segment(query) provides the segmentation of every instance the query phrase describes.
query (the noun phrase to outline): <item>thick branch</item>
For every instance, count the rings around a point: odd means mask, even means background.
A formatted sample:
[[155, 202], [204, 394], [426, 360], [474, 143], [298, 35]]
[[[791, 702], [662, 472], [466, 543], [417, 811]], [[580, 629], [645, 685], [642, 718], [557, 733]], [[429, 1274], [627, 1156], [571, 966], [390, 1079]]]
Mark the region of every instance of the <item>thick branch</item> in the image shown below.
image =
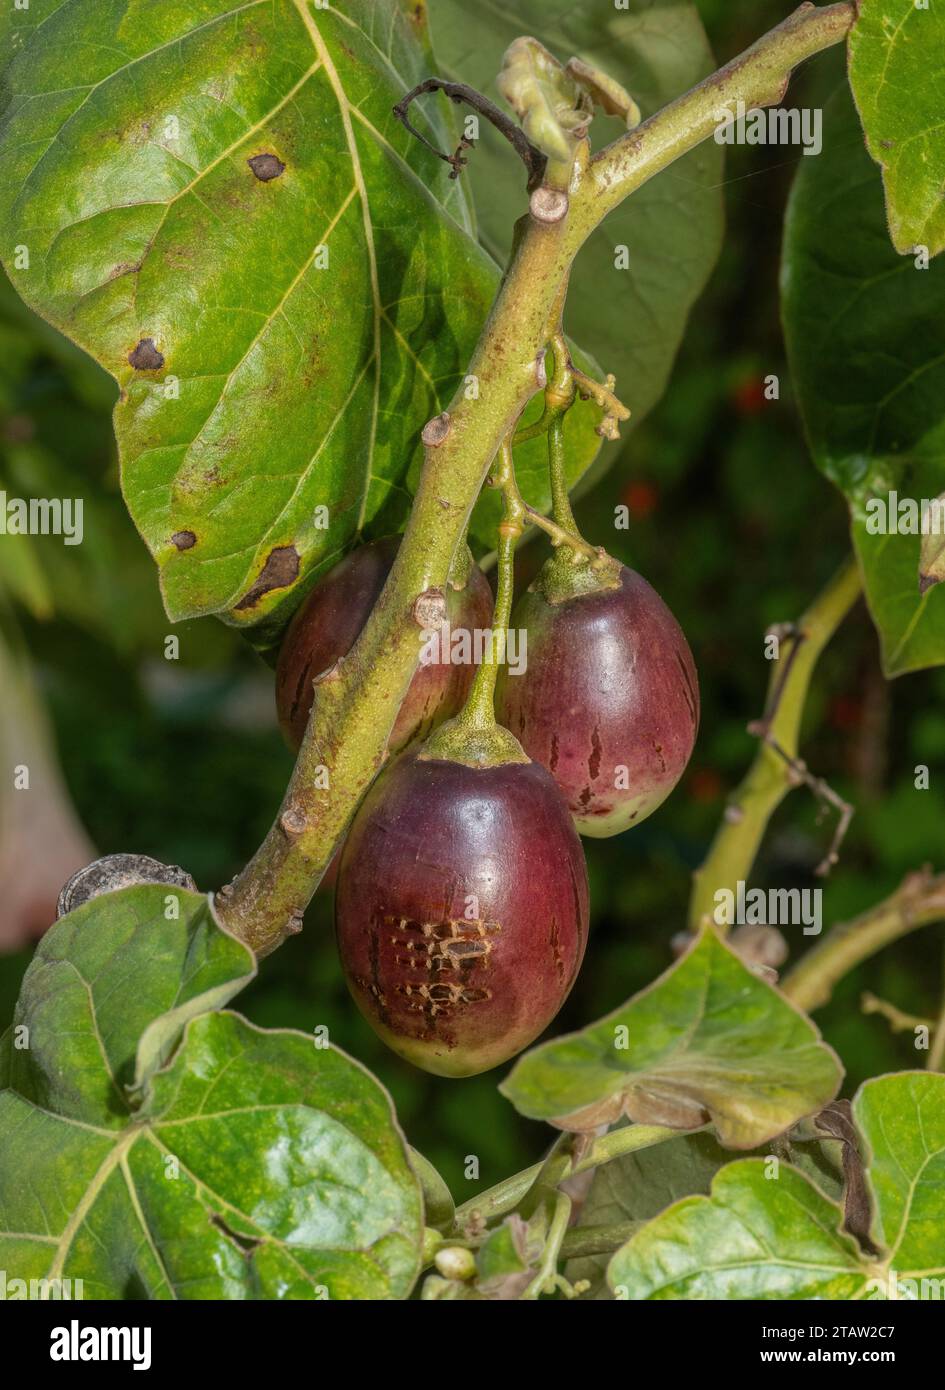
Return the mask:
[[[467, 371], [479, 381], [479, 398], [471, 402], [460, 389], [447, 411], [424, 428], [425, 461], [406, 532], [387, 583], [369, 621], [349, 655], [318, 684], [307, 732], [279, 816], [256, 856], [217, 901], [217, 912], [227, 927], [263, 954], [280, 944], [306, 907], [363, 793], [383, 763], [388, 735], [419, 659], [422, 633], [446, 618], [444, 592], [455, 551], [462, 540], [474, 504], [502, 440], [509, 435], [526, 404], [540, 386], [539, 357], [559, 318], [561, 290], [569, 268], [564, 222], [543, 223], [530, 214], [516, 255]], [[328, 768], [328, 787], [316, 773], [319, 767]]]
[[718, 890], [736, 891], [738, 882], [747, 880], [770, 818], [788, 792], [804, 781], [797, 758], [800, 723], [813, 670], [819, 655], [860, 593], [860, 580], [855, 561], [851, 560], [821, 593], [797, 624], [788, 630], [770, 678], [765, 717], [755, 730], [763, 736], [753, 765], [727, 805], [724, 818], [702, 867], [694, 874], [689, 917], [691, 931], [713, 915]]
[[[711, 134], [719, 102], [743, 100], [750, 105], [784, 86], [795, 63], [844, 37], [854, 12], [849, 4], [819, 10], [808, 5], [728, 67], [591, 161], [580, 151], [568, 190], [539, 186], [531, 195], [529, 213], [520, 225], [515, 255], [467, 372], [479, 380], [479, 399], [468, 402], [460, 389], [448, 409], [424, 429], [425, 461], [408, 528], [384, 591], [352, 652], [318, 686], [307, 733], [283, 805], [262, 847], [232, 885], [216, 896], [216, 911], [226, 926], [261, 954], [275, 948], [297, 925], [360, 799], [384, 761], [387, 738], [419, 658], [421, 628], [436, 625], [438, 603], [473, 506], [502, 440], [510, 433], [531, 396], [540, 388], [539, 357], [560, 323], [571, 263], [581, 246], [608, 211], [640, 185]], [[318, 769], [328, 768], [328, 788]]]

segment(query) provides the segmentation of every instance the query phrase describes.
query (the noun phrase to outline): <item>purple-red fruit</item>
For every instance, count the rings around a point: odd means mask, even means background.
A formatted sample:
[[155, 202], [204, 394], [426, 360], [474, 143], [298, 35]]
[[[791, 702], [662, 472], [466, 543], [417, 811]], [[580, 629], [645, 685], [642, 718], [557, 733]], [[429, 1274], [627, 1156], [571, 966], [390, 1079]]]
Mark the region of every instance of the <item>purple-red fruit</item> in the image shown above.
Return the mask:
[[698, 679], [689, 646], [672, 613], [652, 587], [637, 573], [622, 566], [614, 570], [615, 586], [552, 601], [542, 590], [540, 578], [521, 598], [512, 614], [512, 628], [527, 629], [527, 658], [524, 673], [515, 676], [505, 667], [499, 677], [496, 707], [498, 720], [518, 738], [527, 754], [550, 770], [582, 835], [610, 836], [642, 821], [661, 804], [681, 777], [692, 752], [699, 721]]
[[[366, 544], [352, 552], [318, 582], [293, 619], [280, 650], [276, 673], [276, 697], [279, 722], [288, 744], [295, 752], [301, 746], [313, 700], [313, 680], [346, 654], [354, 644], [382, 590], [400, 544], [397, 536]], [[452, 663], [448, 660], [419, 665], [394, 725], [389, 744], [392, 753], [427, 735], [436, 724], [458, 712], [464, 702], [476, 670], [474, 663]], [[478, 567], [472, 564], [464, 588], [447, 587], [446, 596], [450, 627], [471, 630], [488, 628], [492, 618], [492, 594], [487, 580]], [[449, 642], [440, 644], [448, 657]]]
[[375, 783], [354, 820], [343, 850], [336, 896], [336, 932], [345, 974], [355, 1001], [378, 1035], [398, 1054], [425, 1070], [447, 1076], [468, 1076], [495, 1067], [519, 1052], [546, 1028], [559, 1010], [579, 971], [587, 936], [588, 892], [583, 850], [553, 779], [540, 764], [524, 761], [481, 767], [422, 755], [407, 752]]

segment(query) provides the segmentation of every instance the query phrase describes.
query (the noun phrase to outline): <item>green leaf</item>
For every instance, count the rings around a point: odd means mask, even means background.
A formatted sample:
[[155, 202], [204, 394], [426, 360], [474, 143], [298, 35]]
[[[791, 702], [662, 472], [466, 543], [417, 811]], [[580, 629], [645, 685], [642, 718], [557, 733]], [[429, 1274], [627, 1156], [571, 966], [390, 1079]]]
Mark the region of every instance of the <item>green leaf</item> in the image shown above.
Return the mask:
[[[632, 1222], [644, 1223], [684, 1196], [709, 1193], [711, 1182], [718, 1170], [731, 1161], [731, 1152], [723, 1148], [712, 1135], [701, 1133], [688, 1135], [624, 1156], [597, 1169], [575, 1230], [590, 1227], [613, 1227]], [[839, 1143], [833, 1141], [795, 1142], [793, 1134], [778, 1140], [773, 1151], [807, 1176], [827, 1196], [838, 1202], [842, 1194]], [[610, 1255], [594, 1255], [571, 1260], [565, 1274], [572, 1283], [585, 1279], [591, 1286], [582, 1297], [597, 1300], [610, 1297], [606, 1279]]]
[[[639, 423], [663, 393], [691, 308], [707, 280], [722, 245], [722, 148], [711, 140], [639, 189], [596, 230], [578, 257], [573, 271], [566, 315], [567, 329], [617, 378], [618, 394], [633, 411], [629, 426]], [[629, 9], [616, 11], [612, 5], [576, 5], [570, 0], [520, 0], [513, 6], [485, 0], [471, 6], [463, 0], [430, 0], [431, 28], [442, 76], [466, 82], [494, 97], [504, 51], [519, 34], [533, 34], [563, 62], [573, 55], [618, 80], [638, 102], [645, 117], [690, 88], [715, 67], [696, 7], [680, 0], [629, 0]], [[466, 177], [473, 191], [481, 240], [501, 264], [507, 259], [514, 220], [526, 210], [527, 202], [520, 167], [503, 139], [482, 120], [480, 141], [470, 153]], [[599, 146], [626, 133], [625, 121], [596, 115], [590, 132]], [[628, 249], [629, 269], [615, 268], [620, 246]]]
[[451, 1228], [455, 1217], [455, 1205], [449, 1187], [433, 1164], [417, 1150], [410, 1148], [410, 1162], [420, 1184], [423, 1197], [425, 1224], [429, 1227], [444, 1230]]
[[926, 270], [895, 254], [888, 241], [879, 179], [863, 145], [858, 120], [848, 95], [840, 91], [824, 111], [824, 150], [818, 159], [802, 159], [787, 211], [782, 272], [783, 315], [792, 377], [815, 464], [842, 490], [850, 507], [852, 538], [863, 575], [867, 601], [880, 636], [884, 669], [889, 677], [945, 662], [945, 591], [940, 585], [919, 594], [920, 534], [880, 527], [893, 493], [917, 503], [937, 497], [945, 488], [945, 358], [941, 325], [945, 316], [945, 260], [934, 260]]
[[928, 1276], [945, 1274], [945, 1075], [917, 1072], [873, 1078], [862, 1085], [853, 1103], [854, 1118], [866, 1142], [867, 1173], [875, 1207], [871, 1236], [885, 1254], [885, 1263], [902, 1277], [913, 1277], [918, 1270]]
[[915, 0], [859, 0], [857, 21], [851, 33], [848, 46], [850, 82], [873, 159], [882, 167], [890, 235], [897, 250], [905, 254], [925, 245], [933, 256], [945, 247], [945, 143], [942, 139], [942, 116], [945, 109], [945, 11], [939, 3], [919, 7]]
[[710, 1195], [689, 1197], [674, 1204], [634, 1235], [612, 1258], [608, 1280], [618, 1299], [883, 1298], [937, 1297], [945, 1267], [945, 1076], [928, 1073], [906, 1073], [872, 1079], [861, 1087], [853, 1103], [875, 1206], [873, 1232], [878, 1252], [866, 1252], [840, 1230], [842, 1210], [796, 1169], [782, 1163], [775, 1173], [761, 1159], [741, 1160], [722, 1169], [713, 1180]]
[[586, 1029], [535, 1048], [521, 1057], [500, 1089], [524, 1115], [578, 1131], [614, 1121], [621, 1113], [638, 1122], [693, 1130], [710, 1118], [721, 1142], [731, 1148], [751, 1148], [788, 1129], [796, 1120], [819, 1109], [836, 1094], [842, 1073], [834, 1052], [822, 1042], [814, 1024], [745, 965], [709, 928], [676, 964], [621, 1008]]
[[[0, 245], [13, 284], [28, 303], [87, 350], [120, 384], [115, 420], [126, 504], [160, 568], [165, 605], [172, 619], [217, 612], [235, 624], [277, 630], [311, 578], [340, 555], [356, 534], [396, 531], [405, 520], [421, 459], [420, 428], [443, 408], [460, 382], [498, 284], [498, 269], [468, 235], [464, 193], [443, 164], [395, 121], [392, 104], [431, 70], [421, 7], [396, 0], [356, 0], [322, 9], [302, 0], [164, 0], [160, 5], [101, 0], [93, 5], [34, 0], [25, 27], [9, 6], [0, 22], [12, 42], [0, 131]], [[597, 407], [583, 405], [570, 422], [573, 476], [579, 476], [599, 449]], [[432, 103], [424, 129], [440, 148], [451, 143]], [[539, 439], [525, 450], [526, 475], [544, 451]]]
[[763, 1159], [743, 1159], [725, 1166], [713, 1180], [710, 1197], [696, 1196], [681, 1200], [637, 1233], [611, 1260], [608, 1281], [618, 1299], [697, 1299], [852, 1298], [863, 1292], [865, 1280], [855, 1242], [839, 1231], [841, 1210], [795, 1169], [782, 1164], [775, 1181]]
[[[12, 1052], [10, 1086], [43, 1107], [71, 1120], [101, 1127], [120, 1127], [128, 1122], [128, 1090], [141, 1085], [166, 1056], [189, 1018], [227, 1002], [256, 973], [251, 951], [214, 925], [204, 896], [153, 884], [95, 897], [59, 921], [42, 937], [23, 981], [13, 1023], [28, 1031], [28, 1045]], [[166, 910], [180, 914], [168, 920]]]
[[[254, 968], [249, 951], [213, 925], [203, 898], [178, 890], [181, 920], [164, 920], [165, 887], [140, 887], [99, 897], [62, 920], [46, 935], [25, 980], [13, 1030], [4, 1041], [4, 1090], [0, 1095], [0, 1262], [11, 1279], [82, 1280], [85, 1298], [403, 1298], [418, 1274], [422, 1233], [422, 1197], [386, 1092], [357, 1062], [299, 1032], [259, 1030], [230, 1012], [209, 1012], [244, 983]], [[155, 1069], [179, 1037], [177, 1050], [161, 1071]]]

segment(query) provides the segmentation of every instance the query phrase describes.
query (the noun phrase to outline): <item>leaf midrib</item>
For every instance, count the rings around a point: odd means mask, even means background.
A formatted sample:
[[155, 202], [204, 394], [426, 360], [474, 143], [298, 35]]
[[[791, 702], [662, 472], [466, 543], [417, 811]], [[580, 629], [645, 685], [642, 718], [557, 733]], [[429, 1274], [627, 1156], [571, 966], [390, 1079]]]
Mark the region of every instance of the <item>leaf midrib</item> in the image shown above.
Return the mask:
[[373, 303], [373, 355], [374, 371], [372, 416], [367, 451], [366, 469], [357, 527], [359, 535], [364, 524], [369, 493], [380, 406], [381, 346], [381, 317], [382, 311], [376, 251], [369, 199], [351, 119], [351, 105], [328, 48], [308, 7], [307, 0], [292, 0], [324, 69], [336, 99], [354, 174], [355, 184], [360, 197]]

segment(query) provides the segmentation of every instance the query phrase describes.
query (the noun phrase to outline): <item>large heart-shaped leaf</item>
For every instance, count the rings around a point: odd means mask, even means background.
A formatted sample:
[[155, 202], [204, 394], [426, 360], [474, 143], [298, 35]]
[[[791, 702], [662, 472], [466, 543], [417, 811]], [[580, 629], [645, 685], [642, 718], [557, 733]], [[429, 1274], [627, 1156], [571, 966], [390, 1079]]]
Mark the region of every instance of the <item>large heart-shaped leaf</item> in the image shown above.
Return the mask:
[[94, 898], [63, 918], [43, 936], [24, 978], [14, 1018], [14, 1030], [25, 1028], [24, 1045], [11, 1048], [6, 1084], [50, 1111], [76, 1122], [116, 1128], [128, 1123], [128, 1089], [143, 1084], [166, 1057], [188, 1019], [228, 1002], [256, 971], [251, 952], [241, 943], [215, 928], [204, 897], [183, 889], [149, 885]]
[[[306, 580], [336, 557], [359, 531], [390, 532], [403, 525], [421, 459], [420, 429], [448, 400], [459, 383], [500, 279], [496, 266], [468, 235], [463, 193], [441, 162], [403, 129], [392, 115], [393, 102], [431, 70], [422, 7], [399, 0], [344, 0], [323, 8], [308, 0], [99, 0], [93, 5], [35, 0], [27, 13], [5, 6], [0, 26], [14, 53], [4, 73], [5, 106], [0, 126], [0, 240], [5, 264], [19, 294], [108, 368], [121, 387], [115, 418], [128, 508], [160, 567], [165, 604], [172, 619], [219, 612], [235, 623], [277, 630]], [[582, 405], [569, 422], [571, 476], [578, 477], [598, 451], [596, 406]], [[538, 495], [528, 485], [544, 447], [538, 439], [523, 450], [523, 475], [535, 506], [549, 503], [543, 470]], [[450, 142], [433, 106], [420, 120], [436, 145]]]
[[848, 43], [850, 83], [864, 127], [870, 154], [882, 166], [890, 234], [897, 250], [905, 254], [923, 245], [934, 255], [945, 247], [945, 143], [942, 139], [942, 122], [945, 109], [945, 11], [940, 4], [920, 4], [913, 0], [858, 0], [858, 17]]
[[[152, 885], [97, 897], [51, 929], [25, 979], [15, 1021], [5, 1041], [0, 1117], [0, 1262], [10, 1280], [80, 1280], [86, 1298], [399, 1298], [407, 1295], [418, 1273], [422, 1220], [421, 1194], [387, 1095], [369, 1073], [336, 1049], [298, 1032], [259, 1030], [230, 1012], [208, 1012], [243, 984], [253, 968], [249, 951], [213, 925], [204, 898]], [[181, 916], [166, 919], [167, 901], [174, 898]]]
[[[574, 266], [566, 318], [569, 329], [617, 378], [620, 395], [633, 411], [630, 426], [640, 421], [662, 394], [693, 303], [706, 282], [720, 250], [723, 228], [722, 149], [709, 141], [637, 191], [595, 231]], [[714, 66], [696, 6], [681, 0], [630, 0], [626, 6], [574, 4], [572, 0], [520, 0], [509, 6], [486, 0], [471, 6], [462, 0], [430, 0], [431, 28], [442, 75], [466, 82], [494, 97], [503, 52], [518, 34], [535, 34], [562, 62], [575, 55], [623, 83], [647, 117], [698, 82]], [[514, 219], [525, 209], [524, 189], [504, 142], [483, 120], [480, 143], [470, 154], [467, 176], [473, 189], [480, 239], [500, 262], [507, 256]], [[620, 135], [621, 123], [598, 114], [590, 130], [598, 146]]]
[[638, 1232], [613, 1257], [607, 1277], [618, 1299], [919, 1298], [940, 1297], [945, 1266], [945, 1076], [927, 1073], [906, 1073], [872, 1079], [861, 1086], [853, 1105], [874, 1204], [873, 1237], [877, 1251], [866, 1251], [840, 1229], [843, 1211], [791, 1165], [772, 1166], [759, 1159], [741, 1160], [722, 1169], [712, 1183], [710, 1196], [689, 1197], [673, 1205]]
[[621, 1008], [584, 1030], [539, 1046], [522, 1056], [501, 1089], [522, 1114], [580, 1131], [613, 1120], [622, 1113], [639, 1122], [694, 1129], [710, 1118], [721, 1142], [728, 1147], [750, 1148], [787, 1129], [800, 1118], [819, 1109], [836, 1094], [842, 1073], [834, 1052], [822, 1042], [813, 1023], [753, 972], [708, 928], [676, 964]]
[[918, 575], [921, 539], [915, 519], [898, 520], [898, 502], [911, 499], [919, 517], [922, 499], [936, 498], [945, 488], [945, 261], [898, 257], [888, 241], [879, 175], [866, 152], [855, 111], [847, 93], [838, 93], [824, 112], [824, 150], [819, 158], [802, 160], [788, 208], [782, 272], [783, 315], [793, 381], [816, 465], [842, 490], [850, 506], [853, 541], [864, 578], [867, 601], [881, 640], [884, 669], [889, 676], [945, 662], [945, 590], [939, 585], [920, 595]]

